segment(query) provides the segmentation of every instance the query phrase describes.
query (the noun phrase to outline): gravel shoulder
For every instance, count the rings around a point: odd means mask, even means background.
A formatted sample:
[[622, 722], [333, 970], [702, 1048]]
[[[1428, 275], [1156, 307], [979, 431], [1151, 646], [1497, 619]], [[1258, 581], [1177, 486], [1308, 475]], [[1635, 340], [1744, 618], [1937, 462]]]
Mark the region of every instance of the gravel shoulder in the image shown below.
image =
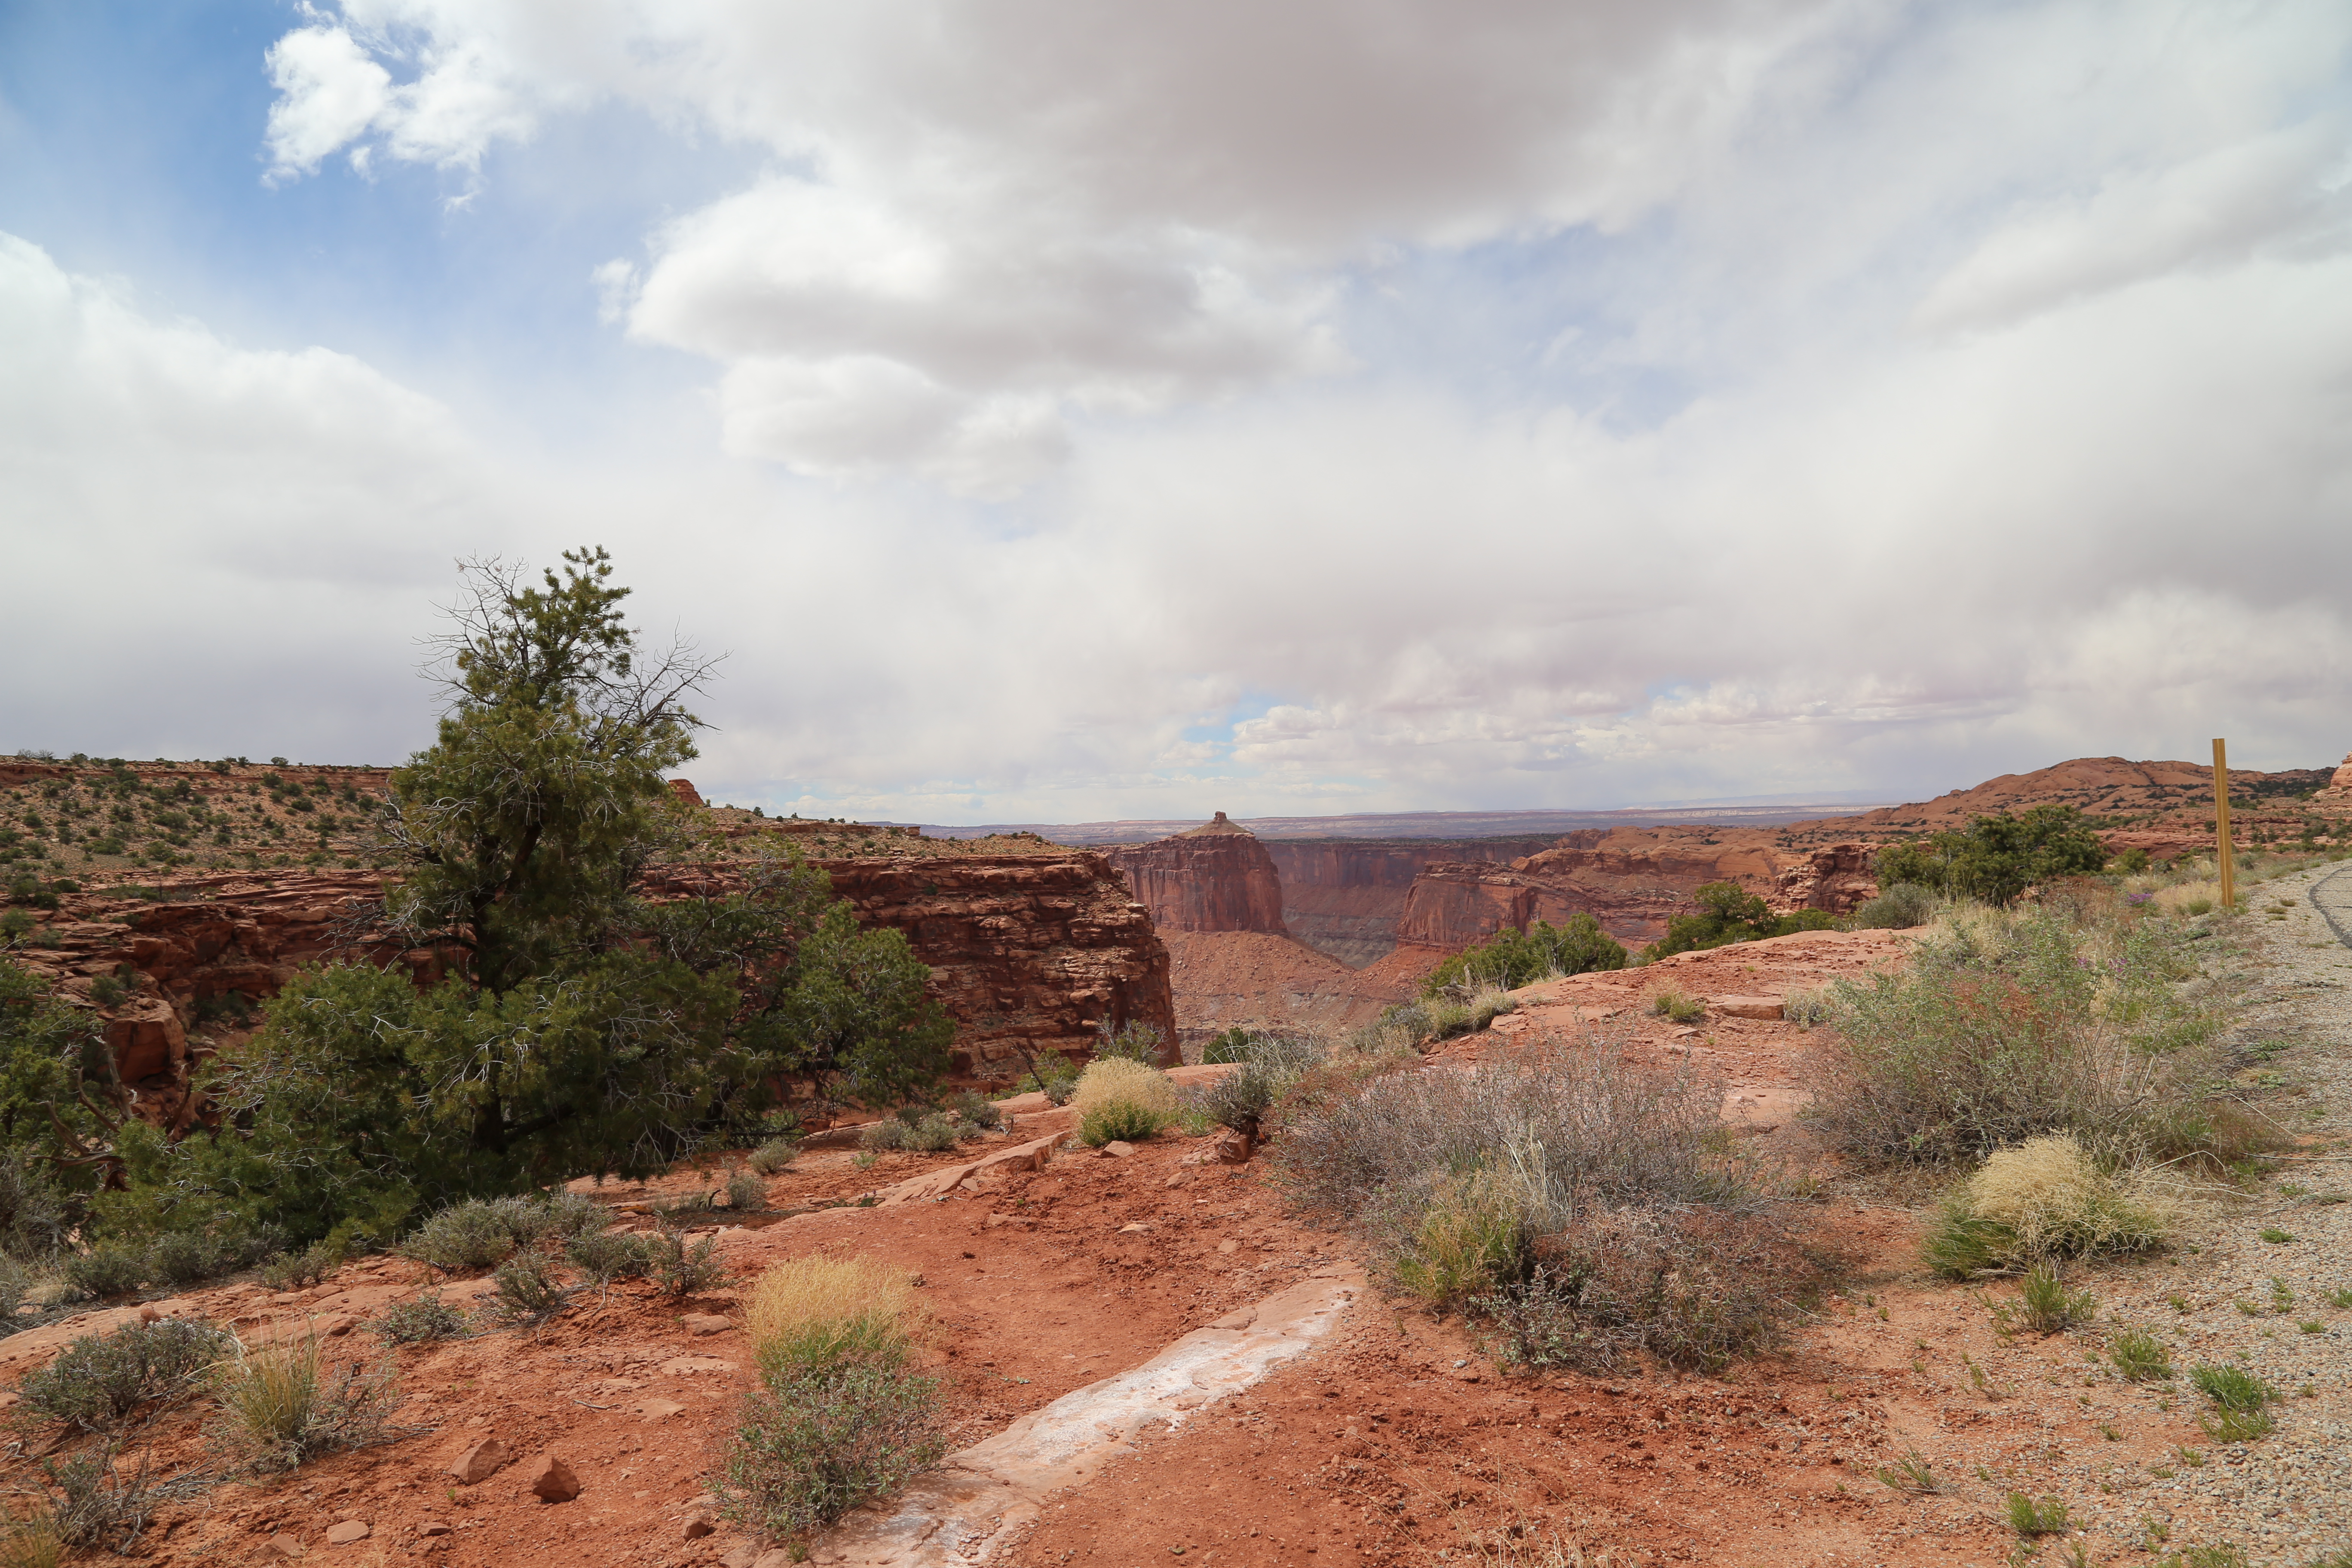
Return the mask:
[[[2296, 1147], [2246, 1200], [2223, 1211], [2195, 1244], [2165, 1265], [2111, 1271], [2100, 1282], [2108, 1322], [2148, 1327], [2168, 1342], [2181, 1373], [2199, 1363], [2241, 1364], [2282, 1390], [2277, 1433], [2259, 1442], [2233, 1445], [2190, 1444], [2206, 1461], [2156, 1466], [2127, 1500], [2099, 1493], [2085, 1512], [2124, 1535], [2149, 1517], [2168, 1527], [2173, 1544], [2231, 1542], [2255, 1564], [2303, 1564], [2352, 1547], [2352, 864], [2336, 863], [2262, 882], [2244, 890], [2244, 913], [2212, 923], [2200, 957], [2209, 984], [2226, 999], [2247, 1098], [2294, 1138]], [[2182, 1378], [2155, 1396], [2185, 1410], [2200, 1404]]]

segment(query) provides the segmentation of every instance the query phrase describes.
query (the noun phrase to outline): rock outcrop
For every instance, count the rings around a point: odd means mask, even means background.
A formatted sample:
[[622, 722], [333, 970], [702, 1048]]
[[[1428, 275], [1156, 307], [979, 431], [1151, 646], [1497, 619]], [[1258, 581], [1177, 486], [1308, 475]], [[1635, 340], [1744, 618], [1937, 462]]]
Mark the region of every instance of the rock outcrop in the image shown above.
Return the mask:
[[1283, 922], [1297, 940], [1358, 969], [1375, 963], [1395, 950], [1408, 894], [1419, 872], [1434, 862], [1504, 864], [1546, 849], [1558, 840], [1549, 836], [1471, 839], [1348, 839], [1262, 840], [1281, 878]]
[[1149, 910], [1155, 929], [1164, 931], [1256, 931], [1288, 935], [1283, 918], [1283, 885], [1275, 862], [1255, 835], [1234, 824], [1220, 810], [1212, 822], [1167, 838], [1109, 851], [1107, 858], [1124, 874], [1135, 899]]
[[[52, 979], [66, 1000], [99, 1009], [116, 1071], [142, 1117], [170, 1129], [186, 1127], [196, 1110], [188, 1090], [194, 1063], [208, 1051], [241, 1037], [251, 1019], [250, 1005], [275, 994], [297, 966], [345, 952], [382, 963], [404, 963], [423, 981], [438, 976], [436, 955], [358, 941], [344, 928], [352, 914], [381, 896], [382, 879], [369, 872], [236, 873], [169, 882], [153, 900], [104, 891], [69, 896], [45, 929], [45, 945], [18, 951], [13, 958]], [[129, 987], [130, 994], [111, 1006], [101, 1006], [99, 992], [108, 984]]]
[[880, 856], [817, 859], [864, 922], [900, 929], [934, 974], [930, 992], [957, 1021], [958, 1071], [986, 1079], [1018, 1075], [1023, 1053], [1054, 1049], [1081, 1058], [1092, 1050], [1099, 1025], [1150, 1024], [1173, 1049], [1178, 1036], [1169, 956], [1145, 908], [1130, 897], [1126, 880], [1100, 854], [1064, 849], [1055, 853], [913, 858]]

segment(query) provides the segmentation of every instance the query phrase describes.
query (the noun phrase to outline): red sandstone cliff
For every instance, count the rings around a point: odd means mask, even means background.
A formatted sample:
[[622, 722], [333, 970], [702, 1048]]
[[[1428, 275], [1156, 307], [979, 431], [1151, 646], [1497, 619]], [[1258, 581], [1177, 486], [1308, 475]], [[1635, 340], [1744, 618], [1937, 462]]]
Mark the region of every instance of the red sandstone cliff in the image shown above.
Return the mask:
[[1395, 950], [1408, 894], [1421, 869], [1435, 862], [1502, 864], [1549, 847], [1557, 840], [1546, 837], [1455, 840], [1382, 839], [1262, 840], [1280, 876], [1284, 924], [1298, 941], [1356, 969], [1375, 963]]
[[[957, 1070], [967, 1077], [1003, 1077], [1020, 1069], [1015, 1044], [1082, 1055], [1094, 1046], [1097, 1024], [1148, 1023], [1177, 1040], [1168, 954], [1120, 877], [1098, 854], [1039, 846], [1010, 854], [853, 855], [816, 860], [864, 921], [904, 930], [917, 956], [934, 970], [930, 992], [957, 1023]], [[423, 982], [438, 976], [436, 954], [352, 942], [346, 926], [383, 894], [375, 873], [285, 871], [160, 879], [156, 901], [104, 891], [69, 895], [43, 928], [45, 943], [10, 955], [53, 979], [65, 1000], [100, 1011], [117, 1070], [142, 1117], [164, 1127], [186, 1127], [196, 1111], [189, 1091], [195, 1064], [209, 1051], [231, 1047], [247, 1033], [243, 1005], [275, 995], [298, 965], [341, 954], [407, 966]], [[730, 868], [720, 865], [667, 874], [648, 890], [725, 883]], [[110, 1008], [97, 1001], [101, 976], [132, 986], [132, 994]]]
[[1212, 822], [1165, 839], [1111, 850], [1106, 858], [1125, 875], [1135, 898], [1150, 911], [1154, 927], [1160, 931], [1287, 932], [1283, 919], [1283, 886], [1274, 861], [1254, 835], [1233, 823], [1220, 810]]

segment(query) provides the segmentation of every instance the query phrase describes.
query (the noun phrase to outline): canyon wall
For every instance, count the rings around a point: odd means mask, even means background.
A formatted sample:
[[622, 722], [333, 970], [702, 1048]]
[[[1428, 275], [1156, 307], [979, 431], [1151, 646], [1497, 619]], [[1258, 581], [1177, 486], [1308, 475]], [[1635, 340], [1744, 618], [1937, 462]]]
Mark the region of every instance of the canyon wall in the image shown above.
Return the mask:
[[1053, 1049], [1080, 1057], [1092, 1052], [1098, 1025], [1146, 1024], [1157, 1028], [1172, 1051], [1179, 1037], [1168, 954], [1145, 908], [1130, 897], [1126, 879], [1097, 852], [1065, 849], [1056, 853], [913, 858], [877, 857], [816, 860], [865, 922], [899, 929], [933, 973], [930, 993], [957, 1021], [957, 1073], [972, 1079], [1011, 1078], [1023, 1070], [1022, 1053]]
[[1568, 835], [1555, 846], [1501, 867], [1458, 862], [1431, 864], [1414, 879], [1396, 931], [1401, 945], [1453, 950], [1482, 940], [1507, 926], [1522, 930], [1538, 919], [1559, 924], [1572, 911], [1587, 910], [1621, 942], [1645, 942], [1663, 935], [1670, 917], [1693, 910], [1692, 894], [1706, 882], [1735, 880], [1782, 911], [1811, 907], [1844, 914], [1877, 890], [1870, 871], [1870, 846], [1849, 842], [1801, 850], [1781, 846], [1776, 829], [1676, 827], [1582, 830]]
[[1154, 927], [1160, 931], [1286, 932], [1283, 916], [1283, 885], [1275, 863], [1254, 835], [1233, 823], [1220, 810], [1212, 822], [1174, 836], [1145, 844], [1112, 849], [1104, 857], [1124, 875], [1134, 898], [1148, 910]]
[[[43, 923], [40, 946], [17, 949], [9, 956], [49, 978], [65, 1000], [99, 1012], [116, 1069], [139, 1116], [180, 1130], [196, 1114], [190, 1086], [197, 1062], [250, 1035], [250, 1004], [275, 995], [299, 965], [341, 955], [407, 967], [422, 984], [439, 978], [439, 956], [367, 941], [366, 910], [382, 897], [383, 879], [374, 873], [283, 871], [157, 879], [154, 900], [104, 890], [67, 895]], [[956, 1022], [956, 1073], [964, 1078], [1005, 1078], [1022, 1071], [1020, 1047], [1082, 1055], [1093, 1047], [1097, 1024], [1147, 1023], [1177, 1040], [1168, 953], [1120, 877], [1098, 854], [1039, 847], [1043, 852], [938, 857], [857, 856], [815, 859], [865, 922], [898, 928], [933, 973], [929, 992]], [[722, 890], [733, 875], [725, 863], [649, 878], [648, 893]], [[131, 994], [110, 1007], [99, 999], [101, 979], [130, 986]]]
[[1283, 923], [1298, 941], [1356, 969], [1372, 964], [1394, 951], [1409, 892], [1423, 868], [1433, 863], [1498, 863], [1515, 860], [1549, 847], [1556, 839], [1549, 837], [1452, 840], [1404, 839], [1263, 840], [1280, 877]]

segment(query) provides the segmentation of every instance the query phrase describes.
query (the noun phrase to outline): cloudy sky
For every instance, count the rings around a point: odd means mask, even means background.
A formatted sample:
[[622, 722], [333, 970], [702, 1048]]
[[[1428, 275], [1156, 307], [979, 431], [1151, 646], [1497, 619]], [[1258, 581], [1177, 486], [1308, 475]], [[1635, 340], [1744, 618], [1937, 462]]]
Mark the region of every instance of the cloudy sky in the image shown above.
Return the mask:
[[0, 748], [388, 763], [430, 737], [429, 695], [413, 670], [462, 555], [545, 561], [585, 540], [612, 548], [644, 625], [728, 655], [695, 776], [713, 796], [781, 810], [943, 822], [1603, 805], [1799, 794], [1910, 798], [2083, 753], [2195, 758], [2220, 733], [2245, 766], [2332, 764], [2352, 743], [2352, 10], [2340, 0], [1917, 5], [1888, 0], [1137, 0], [1116, 5], [845, 0], [0, 0], [0, 526], [7, 626]]

